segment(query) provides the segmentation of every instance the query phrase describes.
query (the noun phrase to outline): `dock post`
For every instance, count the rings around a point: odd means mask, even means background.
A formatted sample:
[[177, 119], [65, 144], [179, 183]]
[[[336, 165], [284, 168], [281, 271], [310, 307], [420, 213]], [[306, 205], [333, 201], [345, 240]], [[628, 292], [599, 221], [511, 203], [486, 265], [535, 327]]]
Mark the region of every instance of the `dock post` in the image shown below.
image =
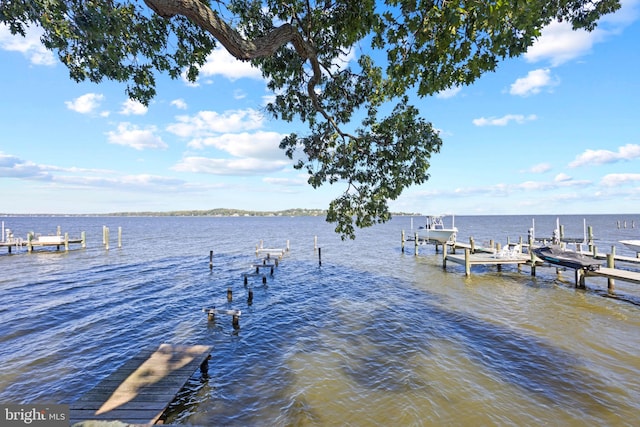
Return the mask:
[[213, 250], [210, 250], [209, 263], [209, 269], [212, 270], [213, 266]]
[[232, 324], [235, 330], [239, 328], [239, 316], [236, 314], [235, 313], [232, 317]]
[[[611, 253], [607, 255], [607, 260], [606, 258], [608, 268], [615, 268], [615, 246], [612, 246]], [[611, 293], [614, 291], [615, 281], [613, 278], [608, 278], [608, 292]]]
[[592, 226], [588, 226], [588, 246], [591, 248], [593, 245], [593, 230]]
[[69, 237], [68, 232], [65, 232], [64, 236], [64, 240], [65, 252], [68, 252], [69, 250]]
[[575, 282], [575, 287], [580, 289], [584, 289], [586, 288], [585, 281], [585, 276], [586, 274], [584, 270], [585, 269], [579, 268], [575, 270], [575, 278], [576, 284]]
[[446, 269], [447, 256], [447, 252], [445, 249], [443, 252], [442, 263], [443, 269]]
[[232, 302], [232, 289], [229, 287], [227, 291], [227, 298], [228, 302]]
[[286, 252], [290, 252], [290, 243], [289, 239], [287, 239], [286, 244]]
[[470, 261], [470, 250], [466, 248], [465, 249], [465, 272], [466, 276], [470, 276], [470, 268], [471, 270]]
[[105, 249], [108, 250], [109, 250], [109, 227], [105, 227]]
[[[535, 253], [531, 250], [531, 246], [529, 246], [529, 252], [531, 260], [531, 275], [533, 278], [536, 274], [536, 258]], [[528, 239], [531, 240], [531, 239], [532, 238]]]
[[317, 236], [318, 235], [314, 236], [314, 251], [317, 250]]
[[[321, 255], [321, 248], [318, 248], [318, 254], [319, 266], [323, 265], [322, 264]], [[272, 269], [272, 275], [273, 273], [273, 267]]]
[[403, 228], [401, 235], [401, 252], [404, 253], [405, 251], [405, 232]]
[[251, 289], [249, 289], [248, 292], [247, 304], [250, 305], [252, 305], [253, 297], [253, 290]]
[[28, 253], [31, 253], [33, 250], [32, 240], [33, 238], [33, 234], [31, 231], [27, 236], [27, 247]]
[[58, 225], [57, 228], [57, 236], [61, 236], [62, 235], [61, 232], [61, 226]]
[[415, 232], [414, 237], [414, 255], [417, 256], [418, 254], [418, 249], [419, 243], [418, 232]]
[[122, 246], [122, 228], [120, 225], [118, 228], [118, 248], [121, 248]]
[[208, 313], [208, 321], [215, 321], [215, 314], [214, 310], [209, 310]]
[[472, 236], [469, 238], [470, 242], [471, 253], [475, 253], [475, 246], [474, 239]]
[[83, 249], [86, 248], [86, 233], [87, 232], [83, 231], [81, 233], [81, 246]]

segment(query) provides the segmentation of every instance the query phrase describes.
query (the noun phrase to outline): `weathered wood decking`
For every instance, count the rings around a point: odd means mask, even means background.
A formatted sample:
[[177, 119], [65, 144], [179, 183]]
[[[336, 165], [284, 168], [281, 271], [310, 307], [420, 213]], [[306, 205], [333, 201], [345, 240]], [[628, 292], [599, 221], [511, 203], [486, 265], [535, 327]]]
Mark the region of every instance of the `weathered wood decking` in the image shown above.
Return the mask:
[[601, 267], [597, 270], [591, 271], [585, 271], [585, 275], [588, 277], [604, 277], [609, 279], [620, 280], [633, 283], [640, 284], [640, 272], [637, 272], [613, 268]]
[[471, 272], [471, 266], [476, 265], [496, 265], [500, 268], [502, 265], [511, 264], [521, 265], [522, 264], [527, 264], [531, 265], [531, 255], [519, 253], [514, 253], [502, 256], [494, 254], [482, 253], [473, 253], [467, 248], [465, 248], [464, 255], [447, 254], [446, 249], [443, 253], [443, 268], [445, 268], [448, 261], [463, 265], [465, 266], [465, 272], [468, 277]]
[[107, 420], [133, 424], [155, 424], [183, 386], [191, 376], [209, 356], [212, 347], [204, 345], [186, 346], [176, 346], [162, 343], [157, 349], [144, 351], [131, 359], [77, 401], [70, 405], [70, 424], [90, 420]]

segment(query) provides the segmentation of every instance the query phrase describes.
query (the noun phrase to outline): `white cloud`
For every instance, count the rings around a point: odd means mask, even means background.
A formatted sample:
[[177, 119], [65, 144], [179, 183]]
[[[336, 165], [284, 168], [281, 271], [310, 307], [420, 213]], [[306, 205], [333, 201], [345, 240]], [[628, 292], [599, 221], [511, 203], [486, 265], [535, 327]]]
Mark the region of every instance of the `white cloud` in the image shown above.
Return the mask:
[[618, 148], [617, 152], [606, 150], [594, 150], [588, 149], [583, 153], [577, 156], [575, 160], [569, 163], [569, 167], [573, 168], [586, 165], [596, 165], [619, 162], [620, 161], [625, 161], [640, 158], [640, 145], [636, 144], [628, 144]]
[[539, 69], [528, 72], [527, 77], [519, 78], [510, 86], [510, 95], [527, 96], [539, 93], [543, 87], [557, 86], [557, 81], [553, 81], [551, 78], [551, 73], [550, 69]]
[[167, 144], [163, 142], [161, 138], [155, 135], [156, 129], [154, 126], [149, 127], [145, 129], [141, 129], [136, 126], [126, 122], [118, 124], [117, 131], [111, 131], [107, 133], [109, 143], [131, 147], [137, 150], [152, 149], [163, 149], [167, 148]]
[[335, 58], [332, 64], [331, 69], [331, 73], [335, 73], [340, 71], [346, 69], [351, 61], [356, 59], [356, 49], [352, 46], [348, 52], [340, 54], [337, 58]]
[[601, 185], [609, 187], [619, 186], [620, 185], [629, 183], [631, 184], [640, 183], [640, 173], [626, 173], [624, 174], [609, 174], [604, 176], [601, 181]]
[[203, 157], [186, 157], [171, 169], [181, 172], [202, 173], [216, 175], [259, 175], [267, 173], [277, 172], [282, 170], [289, 164], [285, 161], [267, 161], [256, 159], [247, 158], [239, 159], [219, 159]]
[[601, 41], [605, 37], [605, 32], [598, 28], [591, 32], [583, 30], [573, 30], [570, 23], [553, 21], [552, 23], [543, 29], [541, 37], [529, 48], [523, 57], [530, 62], [536, 62], [544, 60], [548, 60], [552, 66], [557, 66], [576, 58], [582, 56], [590, 51], [594, 43]]
[[42, 65], [51, 66], [56, 63], [56, 59], [53, 53], [45, 48], [40, 41], [42, 33], [42, 29], [35, 26], [25, 28], [25, 37], [18, 35], [12, 35], [6, 25], [0, 23], [0, 49], [19, 52], [28, 57], [31, 63], [37, 65]]
[[572, 177], [564, 173], [559, 173], [561, 174], [556, 175], [554, 179], [554, 180], [556, 183], [567, 182], [572, 180]]
[[148, 108], [144, 105], [138, 101], [130, 99], [128, 99], [122, 104], [122, 108], [119, 114], [128, 115], [143, 115], [147, 113]]
[[18, 158], [18, 157], [0, 152], [0, 177], [5, 178], [23, 178], [35, 180], [49, 180], [50, 176], [47, 171], [35, 163]]
[[100, 103], [104, 98], [103, 94], [90, 93], [86, 94], [74, 99], [73, 101], [65, 101], [65, 105], [71, 110], [83, 114], [89, 114], [94, 112], [100, 107]]
[[462, 89], [460, 86], [454, 86], [439, 92], [436, 94], [436, 98], [443, 99], [448, 99], [456, 96]]
[[215, 134], [259, 129], [263, 125], [264, 117], [258, 111], [251, 109], [245, 110], [230, 110], [220, 114], [214, 111], [202, 111], [193, 116], [187, 116], [185, 115], [176, 117], [177, 122], [167, 126], [167, 131], [184, 138], [195, 138], [211, 136]]
[[529, 169], [529, 172], [534, 173], [544, 173], [550, 170], [551, 170], [552, 166], [548, 163], [541, 163], [533, 166]]
[[233, 81], [243, 78], [248, 78], [262, 80], [262, 75], [260, 70], [251, 66], [250, 62], [237, 60], [222, 47], [219, 47], [210, 53], [205, 63], [200, 70], [200, 75], [204, 77], [219, 75]]
[[268, 184], [283, 186], [303, 186], [307, 185], [307, 178], [304, 174], [295, 178], [285, 178], [265, 177], [262, 181]]
[[537, 115], [530, 115], [528, 116], [520, 115], [509, 114], [499, 118], [483, 118], [475, 119], [472, 121], [474, 125], [479, 126], [505, 126], [512, 122], [520, 124], [524, 124], [525, 122], [532, 121], [537, 119]]
[[169, 104], [181, 110], [186, 110], [187, 108], [187, 103], [182, 99], [176, 99], [174, 100]]
[[285, 136], [276, 132], [257, 131], [259, 132], [251, 133], [244, 132], [235, 134], [229, 133], [217, 136], [213, 136], [201, 139], [192, 140], [188, 145], [189, 147], [199, 149], [209, 146], [225, 151], [236, 157], [282, 158], [283, 152], [279, 148], [279, 143]]

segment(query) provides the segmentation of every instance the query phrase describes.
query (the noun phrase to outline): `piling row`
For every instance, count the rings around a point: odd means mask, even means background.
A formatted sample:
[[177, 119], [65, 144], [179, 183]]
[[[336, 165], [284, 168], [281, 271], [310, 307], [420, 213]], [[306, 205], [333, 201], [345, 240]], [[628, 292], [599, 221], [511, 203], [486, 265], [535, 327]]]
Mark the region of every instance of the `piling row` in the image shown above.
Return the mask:
[[[244, 286], [247, 290], [247, 304], [250, 306], [253, 302], [253, 288], [249, 286], [248, 277], [253, 276], [262, 276], [262, 284], [266, 286], [267, 282], [267, 278], [266, 274], [260, 272], [261, 269], [269, 269], [270, 276], [273, 276], [275, 268], [279, 266], [279, 262], [290, 250], [288, 239], [286, 249], [282, 249], [264, 248], [262, 240], [256, 247], [256, 256], [265, 255], [260, 261], [252, 264], [254, 271], [242, 274], [243, 278]], [[241, 310], [222, 310], [214, 308], [203, 308], [202, 311], [206, 313], [209, 322], [215, 321], [216, 314], [223, 314], [232, 316], [232, 324], [235, 329], [239, 329], [239, 319], [241, 315]], [[233, 291], [231, 287], [227, 287], [227, 303], [232, 303], [233, 299]], [[213, 251], [209, 252], [209, 269], [213, 270]]]

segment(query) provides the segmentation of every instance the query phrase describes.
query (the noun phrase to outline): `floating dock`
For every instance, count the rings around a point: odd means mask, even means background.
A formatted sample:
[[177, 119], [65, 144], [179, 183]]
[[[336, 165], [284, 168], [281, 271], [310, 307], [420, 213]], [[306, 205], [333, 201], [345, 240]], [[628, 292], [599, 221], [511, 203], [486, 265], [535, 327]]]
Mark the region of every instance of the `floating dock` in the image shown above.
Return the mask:
[[80, 422], [93, 420], [112, 421], [119, 421], [127, 424], [152, 425], [158, 422], [166, 409], [187, 381], [197, 369], [206, 366], [212, 347], [207, 345], [179, 346], [161, 344], [157, 349], [144, 351], [131, 359], [77, 401], [70, 405], [70, 425]]

